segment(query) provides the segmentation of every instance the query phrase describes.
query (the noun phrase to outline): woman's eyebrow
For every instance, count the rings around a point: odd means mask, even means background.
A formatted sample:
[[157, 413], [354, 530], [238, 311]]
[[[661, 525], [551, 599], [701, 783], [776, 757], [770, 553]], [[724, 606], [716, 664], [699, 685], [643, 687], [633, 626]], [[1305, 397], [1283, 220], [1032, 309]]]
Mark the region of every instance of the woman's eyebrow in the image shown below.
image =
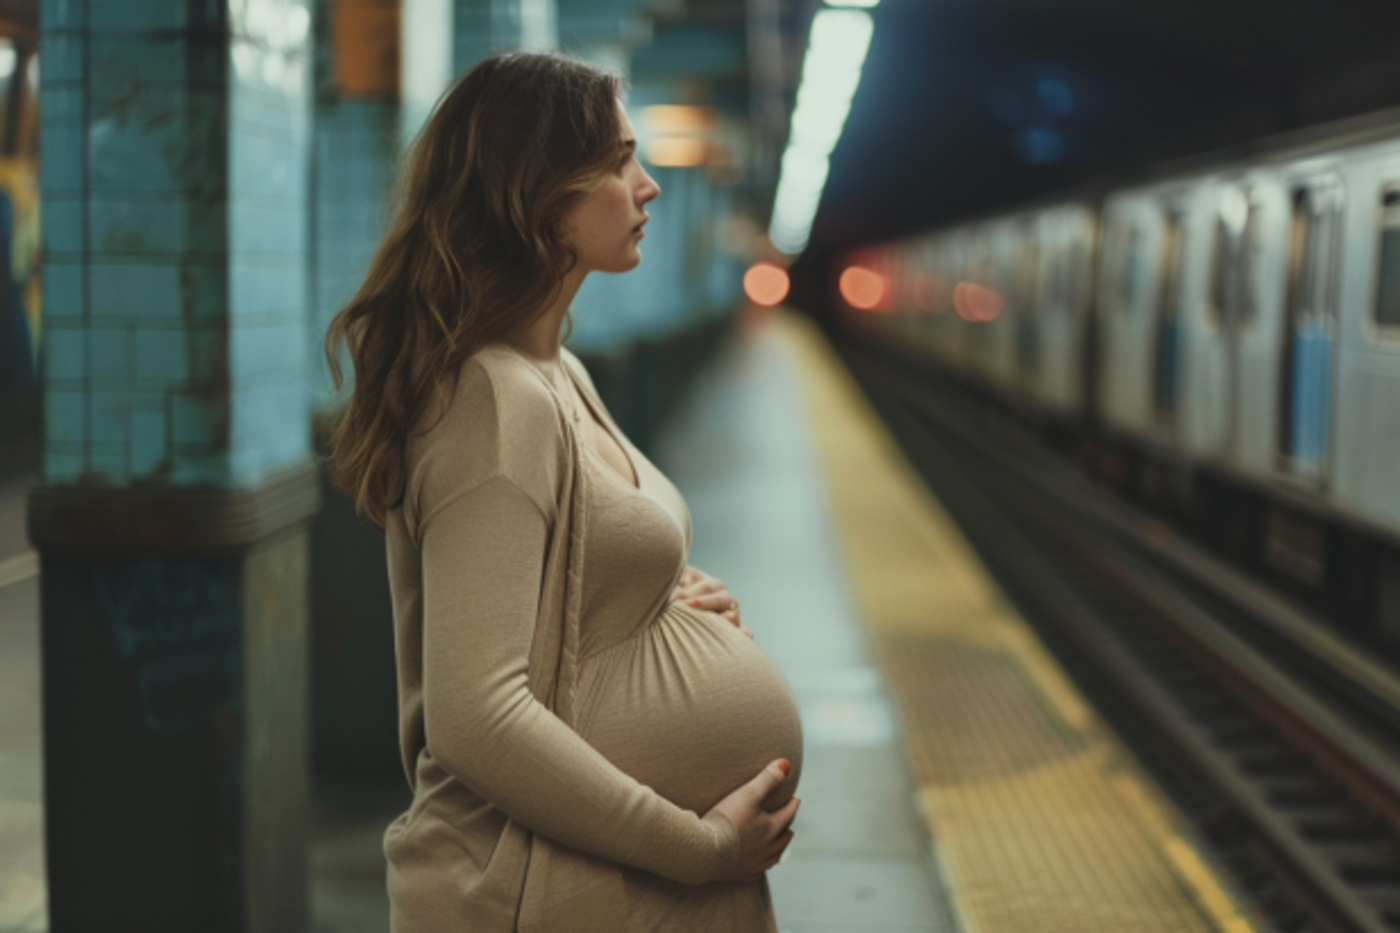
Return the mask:
[[636, 142], [635, 138], [628, 138], [622, 141], [621, 145], [623, 149], [630, 153], [631, 152], [635, 151], [636, 146]]

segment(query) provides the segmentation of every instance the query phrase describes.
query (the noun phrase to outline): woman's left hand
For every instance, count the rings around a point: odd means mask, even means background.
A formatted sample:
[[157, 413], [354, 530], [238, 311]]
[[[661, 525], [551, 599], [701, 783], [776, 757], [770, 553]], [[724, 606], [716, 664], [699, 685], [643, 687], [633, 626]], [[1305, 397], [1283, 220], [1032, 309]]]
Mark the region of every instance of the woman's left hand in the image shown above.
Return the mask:
[[679, 583], [672, 593], [672, 600], [683, 600], [689, 605], [719, 614], [752, 640], [753, 635], [741, 622], [738, 601], [727, 589], [722, 580], [712, 577], [693, 567], [686, 566]]

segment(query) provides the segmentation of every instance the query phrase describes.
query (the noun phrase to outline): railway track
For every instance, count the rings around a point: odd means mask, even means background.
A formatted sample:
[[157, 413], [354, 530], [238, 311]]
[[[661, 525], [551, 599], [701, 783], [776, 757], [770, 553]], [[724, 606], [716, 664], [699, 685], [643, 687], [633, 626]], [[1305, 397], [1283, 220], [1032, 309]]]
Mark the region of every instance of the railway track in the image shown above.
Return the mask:
[[1331, 633], [1319, 619], [1194, 547], [1162, 524], [1112, 500], [1011, 420], [952, 383], [939, 381], [876, 346], [851, 341], [840, 348], [852, 371], [914, 465], [960, 525], [1009, 594], [1106, 718], [1170, 793], [1267, 924], [1280, 931], [1400, 931], [1400, 680], [1393, 671]]

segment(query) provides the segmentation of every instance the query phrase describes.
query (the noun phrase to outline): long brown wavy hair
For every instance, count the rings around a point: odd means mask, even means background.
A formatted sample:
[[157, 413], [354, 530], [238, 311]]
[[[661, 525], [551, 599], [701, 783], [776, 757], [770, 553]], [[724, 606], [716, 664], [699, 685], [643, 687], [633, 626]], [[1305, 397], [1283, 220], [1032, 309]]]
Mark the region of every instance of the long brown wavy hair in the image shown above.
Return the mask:
[[408, 439], [437, 391], [454, 384], [463, 361], [487, 343], [519, 335], [543, 314], [576, 261], [561, 224], [562, 213], [582, 194], [595, 188], [621, 157], [620, 76], [553, 53], [512, 53], [488, 57], [463, 74], [446, 92], [409, 151], [399, 177], [392, 222], [355, 297], [333, 318], [324, 345], [335, 388], [341, 388], [340, 348], [344, 345], [353, 361], [354, 383], [349, 403], [333, 429], [330, 458], [332, 481], [354, 499], [357, 508], [382, 530], [387, 512], [402, 502]]

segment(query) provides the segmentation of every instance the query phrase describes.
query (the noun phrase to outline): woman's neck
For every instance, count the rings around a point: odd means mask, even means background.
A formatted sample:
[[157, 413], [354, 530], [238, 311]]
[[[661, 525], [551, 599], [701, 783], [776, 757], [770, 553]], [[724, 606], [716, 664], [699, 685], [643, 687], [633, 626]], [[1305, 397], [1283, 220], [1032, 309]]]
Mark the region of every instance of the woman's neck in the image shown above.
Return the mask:
[[570, 306], [587, 272], [571, 272], [565, 279], [559, 291], [547, 309], [529, 328], [507, 341], [512, 346], [529, 357], [540, 362], [553, 363], [560, 359], [560, 353], [563, 322]]

